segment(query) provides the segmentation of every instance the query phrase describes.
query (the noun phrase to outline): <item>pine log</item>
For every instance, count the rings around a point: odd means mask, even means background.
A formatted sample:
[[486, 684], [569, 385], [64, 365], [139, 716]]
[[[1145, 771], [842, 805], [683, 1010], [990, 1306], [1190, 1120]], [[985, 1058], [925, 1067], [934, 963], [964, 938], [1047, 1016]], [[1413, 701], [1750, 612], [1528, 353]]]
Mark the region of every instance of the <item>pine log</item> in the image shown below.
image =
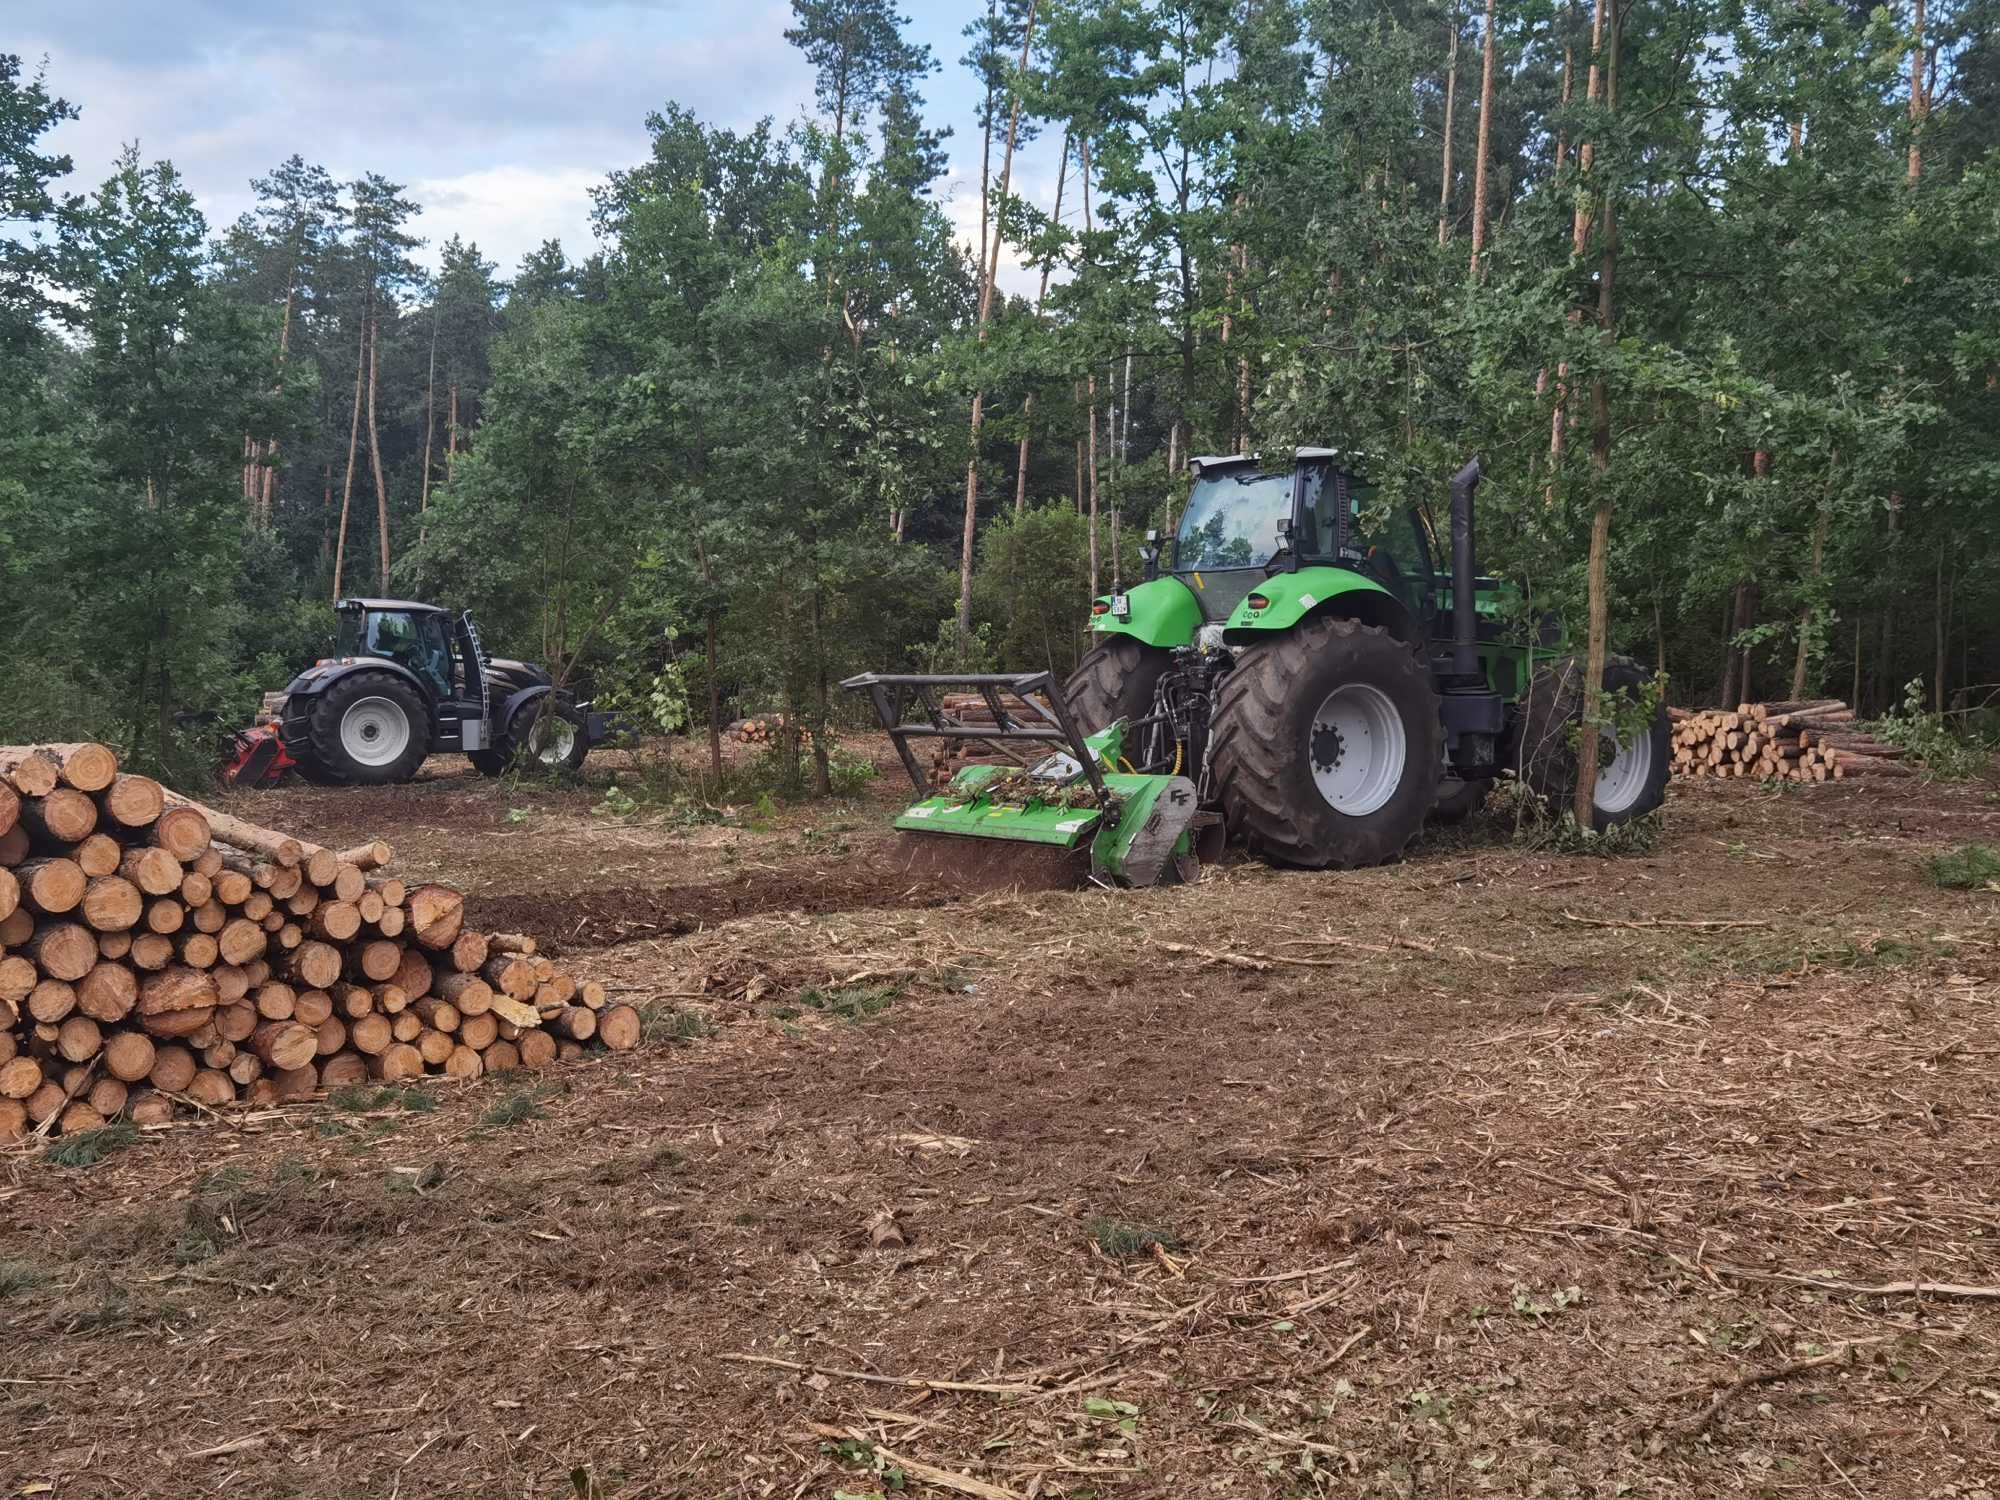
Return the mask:
[[198, 1070], [198, 1060], [188, 1048], [177, 1045], [169, 1045], [156, 1048], [153, 1065], [147, 1077], [154, 1088], [169, 1093], [179, 1093], [185, 1090]]
[[381, 897], [386, 908], [394, 908], [403, 906], [407, 897], [407, 884], [398, 877], [377, 875], [369, 879], [367, 883], [368, 889]]
[[486, 1072], [493, 1073], [512, 1071], [522, 1066], [519, 1050], [513, 1043], [501, 1040], [496, 1040], [482, 1051], [481, 1058]]
[[98, 813], [95, 802], [87, 795], [72, 788], [59, 787], [43, 797], [30, 799], [22, 805], [19, 825], [33, 838], [45, 841], [45, 846], [68, 846], [81, 842], [96, 829]]
[[466, 1015], [462, 1013], [457, 1034], [460, 1043], [482, 1052], [498, 1038], [498, 1019], [489, 1012], [475, 1015]]
[[241, 1053], [235, 1042], [218, 1036], [201, 1049], [200, 1060], [204, 1066], [226, 1071]]
[[538, 984], [532, 961], [503, 954], [489, 959], [479, 972], [494, 989], [521, 1000], [532, 999]]
[[[342, 863], [350, 865], [364, 872], [376, 870], [390, 863], [394, 856], [390, 845], [383, 841], [375, 840], [338, 852], [337, 857]], [[400, 900], [391, 904], [400, 904]]]
[[337, 879], [340, 869], [340, 861], [332, 851], [318, 846], [302, 845], [303, 852], [302, 868], [310, 885], [316, 888], [333, 886]]
[[399, 945], [386, 940], [375, 940], [362, 945], [350, 955], [354, 968], [368, 980], [379, 983], [393, 980], [402, 966], [403, 952]]
[[408, 900], [409, 924], [418, 943], [433, 951], [449, 947], [461, 932], [463, 917], [463, 895], [443, 885], [424, 885], [410, 893]]
[[262, 956], [268, 949], [268, 938], [259, 925], [247, 918], [237, 918], [226, 923], [216, 935], [220, 960], [226, 964], [243, 965]]
[[0, 778], [8, 781], [22, 797], [43, 797], [56, 789], [59, 782], [59, 769], [54, 759], [42, 753], [39, 746], [6, 746], [0, 748]]
[[178, 896], [184, 874], [181, 862], [165, 849], [147, 846], [127, 849], [119, 862], [118, 873], [147, 895], [155, 897]]
[[102, 876], [88, 880], [81, 904], [81, 914], [86, 925], [98, 933], [128, 931], [137, 926], [144, 914], [145, 900], [136, 886], [118, 876]]
[[493, 994], [489, 1010], [503, 1021], [522, 1028], [532, 1028], [540, 1025], [540, 1014], [535, 1006], [503, 994]]
[[195, 929], [213, 936], [219, 934], [230, 920], [227, 910], [219, 903], [211, 901], [190, 909], [189, 916]]
[[338, 982], [343, 965], [340, 950], [319, 942], [304, 942], [290, 953], [287, 965], [289, 973], [310, 989], [325, 989]]
[[[249, 877], [237, 871], [224, 869], [211, 878], [211, 894], [214, 899], [229, 907], [245, 907], [254, 896], [263, 896], [263, 912], [271, 909], [269, 897], [258, 891]], [[264, 912], [251, 913], [246, 910], [245, 915], [261, 916]]]
[[[148, 834], [148, 841], [166, 852], [183, 864], [192, 864], [212, 854], [212, 832], [208, 818], [197, 808], [186, 806], [167, 806], [152, 824]], [[216, 853], [216, 860], [219, 866], [222, 858]]]
[[253, 890], [239, 903], [231, 903], [224, 897], [224, 904], [238, 910], [244, 919], [259, 924], [273, 912], [273, 902], [267, 892]]
[[380, 894], [374, 890], [364, 889], [354, 903], [364, 923], [373, 926], [379, 922], [388, 908]]
[[19, 890], [20, 903], [43, 916], [58, 916], [75, 910], [86, 894], [87, 880], [79, 866], [68, 858], [47, 857], [31, 859], [14, 868], [11, 875]]
[[31, 847], [26, 828], [17, 826], [0, 836], [0, 867], [15, 867], [28, 857]]
[[181, 963], [191, 968], [202, 969], [212, 969], [217, 963], [217, 943], [214, 937], [205, 933], [193, 932], [183, 936], [180, 941], [178, 953]]
[[199, 908], [215, 900], [214, 884], [210, 877], [189, 868], [183, 876], [178, 893], [179, 899], [190, 908]]
[[361, 918], [358, 909], [345, 901], [333, 900], [320, 903], [313, 912], [310, 927], [316, 936], [334, 943], [345, 943], [357, 935], [361, 926]]
[[140, 1017], [157, 1017], [173, 1013], [212, 1010], [219, 998], [213, 977], [204, 970], [181, 967], [172, 967], [150, 975], [141, 984], [137, 1010]]
[[[109, 787], [119, 772], [116, 754], [107, 746], [94, 742], [43, 744], [32, 748], [41, 756], [53, 762], [63, 785], [84, 793], [95, 793]], [[0, 759], [4, 759], [6, 752], [0, 750]]]
[[421, 1034], [424, 1029], [421, 1019], [412, 1011], [406, 1011], [391, 1018], [392, 1035], [396, 1041], [413, 1043]]
[[213, 1021], [219, 1035], [239, 1044], [247, 1040], [261, 1020], [255, 1006], [246, 1001], [238, 1000], [218, 1007], [214, 1014]]
[[13, 786], [4, 779], [0, 779], [0, 835], [9, 832], [17, 825], [20, 809], [20, 795]]
[[445, 1033], [455, 1032], [460, 1024], [460, 1013], [449, 1001], [436, 997], [424, 997], [414, 1002], [412, 1009], [426, 1027]]
[[126, 1083], [114, 1077], [102, 1077], [91, 1083], [84, 1100], [103, 1117], [107, 1119], [115, 1118], [123, 1113], [129, 1096], [129, 1091]]
[[148, 1088], [144, 1091], [133, 1090], [128, 1100], [126, 1116], [133, 1124], [143, 1128], [162, 1126], [171, 1122], [173, 1115], [173, 1104], [171, 1100]]
[[37, 983], [26, 999], [24, 1010], [36, 1022], [52, 1026], [61, 1021], [77, 1008], [77, 993], [75, 987], [67, 982], [54, 979], [44, 979]]
[[307, 917], [320, 906], [322, 896], [319, 888], [312, 885], [305, 885], [285, 902], [286, 910], [295, 917]]
[[602, 1011], [608, 1003], [608, 995], [603, 983], [593, 980], [586, 980], [579, 985], [576, 997], [582, 1004], [594, 1011]]
[[331, 886], [334, 898], [338, 901], [352, 905], [357, 903], [366, 891], [366, 877], [358, 866], [346, 863], [337, 863], [336, 874]]
[[409, 1006], [413, 997], [399, 985], [392, 982], [373, 987], [374, 1008], [384, 1014], [393, 1016], [400, 1013]]
[[432, 967], [421, 951], [413, 947], [404, 951], [396, 974], [391, 981], [412, 999], [432, 991], [434, 977]]
[[319, 1022], [315, 1029], [317, 1057], [324, 1058], [339, 1052], [345, 1044], [347, 1036], [347, 1027], [340, 1018], [329, 1017]]
[[368, 1060], [357, 1052], [343, 1051], [322, 1060], [319, 1070], [321, 1085], [328, 1089], [342, 1088], [360, 1083], [368, 1078]]
[[150, 935], [166, 938], [178, 932], [186, 924], [187, 914], [186, 907], [175, 897], [159, 897], [148, 903], [145, 914], [145, 927]]
[[331, 994], [324, 990], [310, 989], [299, 992], [296, 998], [293, 1018], [304, 1024], [315, 1027], [334, 1013], [334, 1003]]
[[29, 1098], [43, 1083], [43, 1071], [40, 1062], [29, 1056], [17, 1056], [0, 1065], [0, 1097], [19, 1100]]
[[174, 941], [162, 932], [141, 932], [132, 939], [132, 947], [126, 956], [126, 962], [151, 974], [174, 962]]
[[205, 816], [213, 835], [238, 848], [260, 854], [283, 868], [297, 867], [304, 857], [304, 848], [298, 840], [213, 809], [168, 790], [164, 797], [169, 806], [190, 808]]
[[259, 986], [250, 999], [258, 1015], [265, 1020], [284, 1020], [293, 1018], [296, 1007], [297, 991], [289, 985], [276, 981], [272, 981]]
[[354, 1020], [349, 1027], [349, 1043], [355, 1050], [370, 1056], [377, 1056], [387, 1050], [394, 1041], [391, 1020], [387, 1016], [372, 1012]]
[[102, 1023], [111, 1024], [124, 1020], [135, 1006], [139, 995], [139, 981], [133, 970], [121, 963], [101, 960], [75, 983], [78, 1010]]
[[109, 785], [97, 792], [97, 803], [101, 812], [110, 822], [127, 829], [148, 828], [160, 817], [165, 807], [161, 784], [145, 776], [120, 773], [116, 775]]
[[0, 1097], [0, 1146], [24, 1139], [29, 1123], [25, 1108], [21, 1100]]
[[584, 1005], [565, 1007], [556, 1017], [554, 1022], [556, 1029], [569, 1038], [578, 1042], [590, 1041], [596, 1034], [598, 1027], [597, 1013]]
[[422, 1076], [424, 1066], [423, 1056], [415, 1046], [405, 1043], [393, 1043], [369, 1061], [369, 1076], [381, 1081], [401, 1081]]
[[621, 1052], [634, 1049], [642, 1038], [643, 1026], [637, 1011], [631, 1005], [619, 1004], [606, 1008], [598, 1017], [598, 1038], [609, 1050]]
[[454, 1045], [444, 1065], [444, 1071], [447, 1076], [463, 1079], [474, 1079], [480, 1077], [485, 1069], [479, 1052], [462, 1044]]
[[428, 1067], [442, 1067], [459, 1047], [455, 1039], [447, 1033], [424, 1026], [413, 1043]]
[[191, 863], [193, 868], [213, 879], [223, 871], [222, 852], [209, 845]]
[[1893, 778], [1914, 776], [1916, 772], [1912, 767], [1900, 761], [1840, 752], [1835, 768], [1845, 776], [1862, 775]]
[[18, 878], [12, 869], [0, 868], [0, 921], [10, 917], [18, 910], [20, 902], [20, 890]]
[[99, 960], [95, 936], [86, 928], [76, 923], [61, 922], [42, 925], [25, 944], [25, 950], [43, 976], [74, 982], [89, 972]]
[[248, 1047], [268, 1066], [282, 1071], [299, 1068], [313, 1061], [317, 1054], [317, 1041], [314, 1029], [296, 1021], [278, 1020], [261, 1023], [248, 1040]]
[[123, 853], [122, 846], [107, 834], [94, 833], [77, 845], [70, 856], [88, 878], [117, 874]]
[[278, 1070], [270, 1076], [275, 1102], [301, 1102], [311, 1099], [320, 1087], [319, 1069], [310, 1062], [297, 1067]]
[[406, 929], [407, 921], [407, 912], [401, 906], [387, 906], [375, 924], [381, 936], [386, 939], [393, 939], [402, 935]]
[[219, 1001], [226, 1004], [246, 998], [251, 986], [248, 969], [242, 966], [219, 962], [212, 971], [217, 987]]
[[524, 1031], [516, 1044], [521, 1065], [525, 1068], [538, 1069], [553, 1065], [557, 1056], [557, 1044], [555, 1038], [545, 1031], [538, 1028]]
[[359, 985], [345, 984], [335, 987], [334, 996], [337, 1012], [349, 1020], [366, 1016], [374, 1010], [374, 998], [371, 990]]
[[105, 1117], [85, 1100], [76, 1099], [64, 1106], [60, 1113], [57, 1129], [65, 1134], [101, 1129], [108, 1123]]
[[487, 960], [489, 953], [489, 944], [486, 937], [476, 932], [467, 931], [460, 934], [451, 944], [450, 956], [453, 967], [462, 972], [478, 971]]
[[34, 963], [26, 957], [10, 954], [0, 956], [0, 1004], [13, 1005], [25, 1000], [39, 981], [40, 975]]
[[275, 1106], [281, 1102], [275, 1075], [267, 1075], [260, 1078], [242, 1092], [239, 1102], [251, 1106], [261, 1108]]
[[62, 1021], [56, 1045], [58, 1053], [67, 1061], [74, 1064], [84, 1063], [97, 1055], [103, 1043], [103, 1035], [97, 1023], [88, 1016], [73, 1014]]
[[490, 985], [477, 974], [454, 974], [447, 976], [437, 984], [437, 993], [458, 1008], [462, 1014], [481, 1014], [491, 1009], [494, 992]]

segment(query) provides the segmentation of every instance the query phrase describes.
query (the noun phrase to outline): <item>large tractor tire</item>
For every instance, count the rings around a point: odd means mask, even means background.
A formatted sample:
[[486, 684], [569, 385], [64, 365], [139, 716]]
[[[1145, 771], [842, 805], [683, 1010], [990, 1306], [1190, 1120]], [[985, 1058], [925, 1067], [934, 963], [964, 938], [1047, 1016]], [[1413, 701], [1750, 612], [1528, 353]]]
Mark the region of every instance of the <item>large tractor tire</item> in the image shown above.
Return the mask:
[[502, 731], [495, 746], [484, 750], [467, 752], [468, 759], [483, 776], [497, 777], [503, 774], [520, 758], [529, 766], [544, 771], [575, 771], [581, 768], [588, 753], [585, 726], [581, 716], [566, 706], [554, 703], [545, 708], [538, 702], [521, 706]]
[[1083, 734], [1092, 734], [1120, 719], [1136, 720], [1151, 712], [1158, 681], [1171, 660], [1168, 651], [1146, 645], [1128, 635], [1112, 635], [1089, 651], [1068, 679], [1064, 689], [1066, 701]]
[[431, 738], [429, 711], [421, 695], [404, 680], [387, 672], [361, 671], [342, 677], [320, 694], [311, 711], [308, 740], [319, 771], [346, 784], [379, 785], [410, 781], [429, 753]]
[[[1546, 800], [1553, 815], [1559, 818], [1572, 811], [1578, 770], [1572, 731], [1582, 715], [1585, 662], [1571, 656], [1552, 663], [1534, 674], [1504, 759], [1526, 785]], [[1600, 740], [1600, 767], [1593, 804], [1593, 828], [1599, 832], [1653, 812], [1663, 804], [1671, 765], [1669, 718], [1663, 705], [1646, 730], [1623, 744], [1607, 733]], [[1603, 692], [1642, 690], [1651, 675], [1627, 658], [1612, 658], [1606, 661], [1602, 682]]]
[[1384, 630], [1347, 619], [1319, 617], [1272, 642], [1248, 649], [1221, 683], [1209, 761], [1227, 825], [1258, 855], [1279, 863], [1312, 868], [1354, 868], [1395, 860], [1420, 831], [1436, 800], [1442, 765], [1442, 732], [1437, 694], [1423, 659]]

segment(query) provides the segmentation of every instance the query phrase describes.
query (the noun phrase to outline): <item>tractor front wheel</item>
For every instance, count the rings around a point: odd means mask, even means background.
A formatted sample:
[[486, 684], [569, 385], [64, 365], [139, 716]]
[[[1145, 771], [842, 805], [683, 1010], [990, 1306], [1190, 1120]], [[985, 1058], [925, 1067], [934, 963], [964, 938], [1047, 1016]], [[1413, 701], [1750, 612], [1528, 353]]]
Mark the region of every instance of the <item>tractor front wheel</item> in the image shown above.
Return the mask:
[[1228, 825], [1259, 855], [1281, 863], [1313, 868], [1349, 868], [1382, 863], [1397, 858], [1420, 830], [1436, 799], [1442, 764], [1442, 733], [1437, 696], [1424, 661], [1384, 630], [1347, 619], [1319, 617], [1272, 642], [1248, 649], [1223, 681], [1218, 697], [1209, 762]]
[[[1578, 770], [1572, 735], [1582, 715], [1585, 662], [1572, 656], [1555, 662], [1535, 673], [1504, 761], [1546, 802], [1557, 819], [1572, 811]], [[1649, 814], [1663, 805], [1671, 764], [1670, 723], [1663, 704], [1645, 727], [1621, 737], [1605, 729], [1600, 736], [1600, 765], [1593, 802], [1593, 823], [1596, 832]], [[1629, 659], [1608, 659], [1602, 679], [1603, 692], [1638, 694], [1651, 675]]]
[[347, 784], [382, 785], [411, 780], [429, 752], [431, 735], [428, 709], [421, 695], [404, 680], [384, 672], [362, 671], [338, 679], [320, 695], [311, 712], [309, 737], [313, 757], [321, 771]]
[[1064, 686], [1065, 699], [1082, 732], [1087, 735], [1102, 730], [1115, 721], [1140, 719], [1151, 711], [1158, 682], [1169, 662], [1169, 652], [1148, 646], [1128, 635], [1112, 635], [1086, 653]]

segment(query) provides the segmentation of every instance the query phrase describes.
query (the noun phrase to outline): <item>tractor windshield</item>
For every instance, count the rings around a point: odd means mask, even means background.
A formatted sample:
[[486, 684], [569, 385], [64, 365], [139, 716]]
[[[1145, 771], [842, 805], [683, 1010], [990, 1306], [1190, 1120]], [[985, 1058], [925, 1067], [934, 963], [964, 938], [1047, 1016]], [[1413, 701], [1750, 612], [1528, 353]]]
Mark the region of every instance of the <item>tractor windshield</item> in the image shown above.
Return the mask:
[[441, 617], [398, 610], [349, 610], [341, 612], [335, 646], [336, 657], [373, 657], [397, 662], [426, 679], [439, 694], [448, 694], [451, 685], [450, 656]]
[[1177, 539], [1176, 567], [1181, 571], [1262, 567], [1283, 544], [1279, 526], [1292, 516], [1293, 474], [1265, 474], [1246, 468], [1200, 477], [1194, 484]]

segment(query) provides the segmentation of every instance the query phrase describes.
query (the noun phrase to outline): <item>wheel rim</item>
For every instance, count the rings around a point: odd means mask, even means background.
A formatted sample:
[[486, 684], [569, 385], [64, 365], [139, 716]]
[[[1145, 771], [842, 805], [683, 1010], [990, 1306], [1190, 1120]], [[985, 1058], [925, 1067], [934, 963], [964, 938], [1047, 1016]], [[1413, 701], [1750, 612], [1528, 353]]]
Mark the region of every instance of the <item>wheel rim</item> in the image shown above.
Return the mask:
[[548, 714], [540, 720], [530, 734], [531, 751], [543, 767], [554, 768], [567, 764], [573, 752], [576, 738], [576, 727], [560, 715]]
[[393, 701], [378, 695], [357, 700], [346, 710], [341, 723], [340, 735], [343, 754], [358, 764], [374, 767], [392, 764], [404, 754], [410, 742], [411, 728], [403, 709]]
[[1622, 742], [1608, 731], [1600, 733], [1611, 737], [1613, 750], [1610, 760], [1600, 769], [1595, 786], [1595, 806], [1604, 814], [1614, 816], [1627, 812], [1641, 799], [1650, 781], [1653, 756], [1653, 735], [1643, 732], [1631, 737], [1630, 743]]
[[1333, 689], [1314, 714], [1309, 735], [1309, 754], [1314, 783], [1327, 804], [1342, 815], [1360, 817], [1376, 811], [1390, 800], [1403, 779], [1408, 749], [1407, 735], [1400, 715], [1386, 694], [1369, 684], [1349, 683]]

